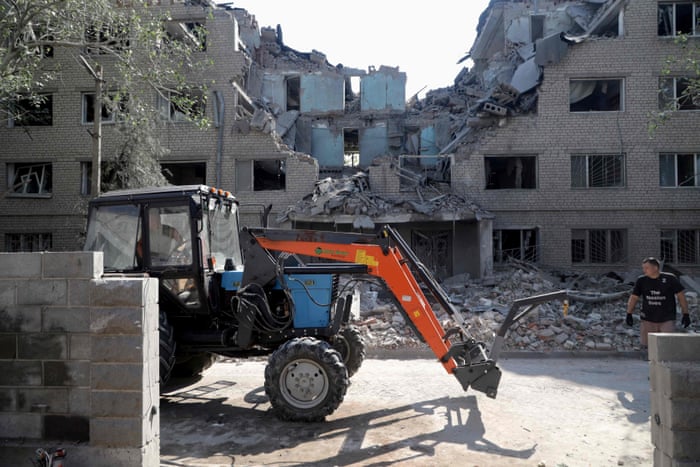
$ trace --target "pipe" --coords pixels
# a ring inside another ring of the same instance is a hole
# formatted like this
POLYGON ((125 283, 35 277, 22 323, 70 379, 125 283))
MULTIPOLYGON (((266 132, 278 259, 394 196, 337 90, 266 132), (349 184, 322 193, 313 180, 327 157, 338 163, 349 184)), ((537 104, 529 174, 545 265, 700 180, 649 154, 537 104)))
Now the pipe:
POLYGON ((215 94, 217 105, 216 113, 217 115, 217 119, 216 123, 219 131, 218 132, 217 150, 216 159, 216 187, 221 187, 221 175, 222 159, 223 147, 224 125, 225 105, 223 95, 218 89, 215 94))

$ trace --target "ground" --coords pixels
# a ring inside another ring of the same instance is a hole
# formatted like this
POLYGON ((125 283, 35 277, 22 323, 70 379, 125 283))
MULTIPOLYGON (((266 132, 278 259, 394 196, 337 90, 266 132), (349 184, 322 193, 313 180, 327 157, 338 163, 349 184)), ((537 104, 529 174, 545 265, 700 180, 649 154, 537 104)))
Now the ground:
POLYGON ((161 466, 231 465, 240 466, 257 465, 312 466, 459 465, 484 467, 508 465, 562 467, 618 465, 643 466, 652 464, 652 448, 650 440, 648 363, 639 358, 603 358, 508 358, 499 362, 504 374, 495 400, 473 391, 463 392, 457 380, 445 372, 441 365, 428 358, 406 359, 387 358, 367 360, 352 380, 344 401, 338 410, 321 423, 299 423, 281 422, 274 417, 262 388, 265 360, 218 362, 198 382, 182 381, 161 398, 161 466))

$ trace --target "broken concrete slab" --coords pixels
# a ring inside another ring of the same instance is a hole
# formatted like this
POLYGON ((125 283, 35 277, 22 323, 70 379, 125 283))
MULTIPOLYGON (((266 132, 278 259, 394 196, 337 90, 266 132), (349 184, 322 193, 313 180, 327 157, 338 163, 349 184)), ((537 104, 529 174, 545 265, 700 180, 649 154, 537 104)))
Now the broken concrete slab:
POLYGON ((283 113, 277 117, 276 126, 276 131, 280 137, 284 137, 287 133, 289 129, 293 126, 297 119, 299 115, 299 111, 295 110, 291 110, 283 113))
POLYGON ((561 35, 559 32, 537 40, 535 46, 535 55, 534 59, 536 64, 540 66, 548 66, 557 64, 561 61, 568 51, 568 44, 561 39, 561 35))
POLYGON ((513 76, 510 84, 521 93, 525 93, 537 87, 541 81, 542 71, 539 65, 535 61, 534 57, 519 66, 516 70, 513 76))

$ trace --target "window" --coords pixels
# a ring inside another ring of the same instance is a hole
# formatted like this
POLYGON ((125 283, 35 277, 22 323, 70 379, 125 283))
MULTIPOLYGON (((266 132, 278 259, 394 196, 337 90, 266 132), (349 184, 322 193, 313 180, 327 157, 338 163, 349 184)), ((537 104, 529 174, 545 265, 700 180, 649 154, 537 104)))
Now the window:
POLYGON ((660 187, 696 187, 700 186, 700 153, 690 154, 660 154, 660 187))
POLYGON ((23 97, 16 100, 13 104, 13 114, 9 122, 9 127, 18 126, 51 126, 53 114, 53 99, 51 94, 40 94, 35 97, 23 97))
POLYGON ((295 76, 286 78, 286 111, 295 110, 300 110, 300 85, 300 76, 295 76))
POLYGON ((623 110, 623 79, 575 79, 570 81, 570 112, 605 111, 619 111, 623 110))
POLYGON ((603 154, 601 155, 573 155, 571 161, 571 182, 573 188, 625 187, 625 158, 624 154, 603 154))
POLYGON ((206 163, 202 162, 198 163, 162 163, 161 166, 163 175, 165 176, 168 182, 174 185, 185 185, 206 184, 206 163))
POLYGON ((236 162, 236 188, 237 192, 250 191, 277 190, 286 189, 285 160, 240 160, 236 162))
POLYGON ((128 49, 130 45, 129 36, 129 31, 128 27, 124 25, 115 24, 113 25, 91 26, 85 30, 85 43, 87 44, 86 51, 90 54, 104 54, 122 51, 128 49))
POLYGON ((359 129, 355 129, 343 128, 344 144, 344 167, 358 167, 360 158, 359 147, 359 129))
POLYGON ((205 109, 205 98, 202 92, 195 90, 186 90, 181 92, 169 91, 164 91, 163 94, 159 94, 157 105, 159 109, 161 119, 172 122, 184 122, 189 120, 193 117, 200 117, 204 115, 205 109))
POLYGON ((92 191, 92 162, 80 162, 80 194, 86 196, 91 195, 92 191))
POLYGON ((52 247, 52 233, 9 233, 5 235, 5 248, 7 252, 37 252, 50 250, 52 247))
MULTIPOLYGON (((127 108, 127 99, 124 97, 118 97, 114 94, 102 95, 102 108, 101 115, 103 123, 115 123, 115 109, 121 112, 125 112, 127 108)), ((95 93, 82 93, 82 124, 90 124, 94 123, 94 113, 95 93)))
POLYGON ((674 36, 683 34, 688 35, 700 35, 700 2, 681 1, 683 2, 667 2, 659 3, 658 8, 658 36, 674 36))
POLYGON ((164 25, 166 40, 171 41, 177 41, 182 42, 201 51, 206 51, 207 43, 207 31, 204 23, 193 21, 188 22, 168 21, 164 25))
POLYGON ((533 262, 537 262, 539 258, 537 237, 537 229, 504 229, 493 231, 494 263, 505 263, 511 258, 524 261, 533 262))
POLYGON ((660 237, 660 256, 666 263, 689 264, 700 264, 700 229, 692 230, 662 230, 660 237))
POLYGON ((576 229, 572 230, 571 247, 571 255, 573 263, 605 264, 625 263, 627 259, 627 234, 626 230, 612 230, 598 229, 582 230, 576 229))
POLYGON ((536 156, 488 156, 484 158, 485 164, 486 189, 533 189, 537 187, 536 166, 536 156))
POLYGON ((682 77, 674 77, 670 78, 660 78, 659 104, 660 110, 678 110, 682 111, 695 110, 700 110, 700 102, 698 102, 700 92, 697 81, 692 81, 688 78, 682 77))
POLYGON ((11 163, 7 165, 8 189, 14 195, 39 196, 49 196, 52 191, 52 167, 51 163, 11 163))

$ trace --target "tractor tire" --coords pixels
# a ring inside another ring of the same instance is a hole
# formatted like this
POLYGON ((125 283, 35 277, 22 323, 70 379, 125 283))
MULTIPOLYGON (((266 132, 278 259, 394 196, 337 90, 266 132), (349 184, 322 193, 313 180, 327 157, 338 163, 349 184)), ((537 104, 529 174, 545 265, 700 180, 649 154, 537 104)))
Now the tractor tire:
POLYGON ((348 372, 348 377, 352 377, 359 369, 365 359, 366 355, 365 341, 358 328, 354 326, 344 326, 336 335, 332 336, 330 342, 333 347, 341 354, 343 362, 348 372))
POLYGON ((182 356, 178 356, 177 358, 171 374, 174 377, 191 377, 200 375, 204 371, 213 365, 216 360, 216 355, 208 352, 204 352, 182 356))
POLYGON ((349 384, 347 372, 339 352, 331 347, 330 343, 309 337, 291 339, 281 345, 269 358, 265 371, 265 391, 277 417, 282 420, 311 422, 322 421, 328 415, 334 412, 343 400, 349 384))
POLYGON ((176 346, 173 327, 169 323, 166 315, 164 311, 159 311, 159 362, 160 384, 161 388, 165 386, 169 380, 176 361, 176 346))

